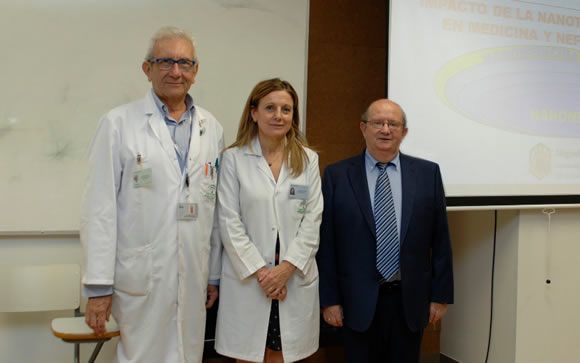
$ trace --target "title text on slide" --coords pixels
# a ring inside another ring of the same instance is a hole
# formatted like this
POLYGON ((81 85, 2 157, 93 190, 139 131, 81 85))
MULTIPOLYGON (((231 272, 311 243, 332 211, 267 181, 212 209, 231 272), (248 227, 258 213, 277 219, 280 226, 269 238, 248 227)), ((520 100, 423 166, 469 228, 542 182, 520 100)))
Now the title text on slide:
POLYGON ((580 46, 580 33, 568 30, 571 28, 580 29, 580 16, 554 12, 534 10, 527 8, 502 5, 489 5, 485 2, 477 1, 445 0, 421 0, 420 5, 425 8, 451 13, 472 14, 468 18, 462 19, 459 15, 442 19, 442 30, 464 33, 478 34, 508 38, 551 43, 563 46, 580 46), (526 24, 534 23, 550 26, 542 29, 526 24), (492 21, 497 18, 510 21, 509 23, 492 21))
POLYGON ((447 10, 455 12, 466 13, 471 13, 483 15, 491 15, 497 17, 509 19, 514 19, 524 21, 536 21, 539 23, 557 25, 565 27, 580 28, 580 16, 563 13, 558 13, 546 11, 535 11, 521 7, 516 7, 501 5, 495 5, 491 6, 484 2, 456 0, 421 0, 421 6, 426 8, 447 10))
POLYGON ((458 32, 465 32, 490 35, 502 37, 536 41, 542 41, 565 45, 573 46, 580 45, 580 34, 565 33, 561 32, 539 31, 528 28, 509 25, 470 21, 465 23, 461 20, 447 18, 443 20, 442 26, 444 30, 458 32))

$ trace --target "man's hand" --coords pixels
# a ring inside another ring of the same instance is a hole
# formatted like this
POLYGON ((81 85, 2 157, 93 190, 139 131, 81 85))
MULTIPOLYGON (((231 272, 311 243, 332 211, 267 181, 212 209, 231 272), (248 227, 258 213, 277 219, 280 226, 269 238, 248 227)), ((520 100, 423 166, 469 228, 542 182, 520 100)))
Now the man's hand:
POLYGON ((330 325, 336 327, 343 327, 343 311, 341 305, 331 305, 333 306, 322 307, 322 314, 325 322, 330 325))
POLYGON ((106 296, 89 298, 86 306, 85 317, 85 321, 88 326, 94 331, 97 336, 103 335, 106 331, 106 322, 108 321, 111 314, 112 300, 112 295, 106 296))
POLYGON ((430 310, 429 323, 434 324, 435 324, 446 314, 448 306, 447 304, 444 304, 432 302, 430 305, 430 310))
POLYGON ((205 304, 206 309, 207 309, 211 308, 217 299, 219 294, 218 286, 214 285, 208 285, 207 288, 207 293, 206 306, 205 304))

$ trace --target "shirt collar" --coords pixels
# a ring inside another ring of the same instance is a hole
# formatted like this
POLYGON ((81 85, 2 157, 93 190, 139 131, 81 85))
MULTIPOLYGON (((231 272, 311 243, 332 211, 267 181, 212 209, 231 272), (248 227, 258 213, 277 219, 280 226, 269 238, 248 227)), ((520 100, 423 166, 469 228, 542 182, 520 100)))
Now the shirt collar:
MULTIPOLYGON (((376 164, 380 161, 378 161, 369 153, 368 148, 365 152, 365 164, 367 171, 371 171, 377 167, 376 164)), ((394 165, 395 169, 396 170, 400 170, 400 154, 398 151, 396 155, 388 164, 394 165)))
MULTIPOLYGON (((167 107, 152 89, 151 90, 152 95, 155 103, 162 115, 167 119, 168 115, 167 107)), ((186 94, 185 102, 186 104, 186 110, 189 111, 193 112, 195 107, 194 105, 193 98, 188 94, 186 94)))

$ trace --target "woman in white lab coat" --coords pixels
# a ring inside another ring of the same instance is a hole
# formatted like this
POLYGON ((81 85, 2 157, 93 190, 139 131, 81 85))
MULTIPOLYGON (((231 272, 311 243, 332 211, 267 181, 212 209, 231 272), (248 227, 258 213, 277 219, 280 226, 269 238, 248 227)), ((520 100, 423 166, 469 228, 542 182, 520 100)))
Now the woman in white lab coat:
POLYGON ((216 350, 226 356, 237 358, 239 362, 290 362, 302 359, 312 354, 318 349, 319 327, 318 272, 315 257, 319 242, 319 228, 323 206, 317 154, 308 148, 299 128, 298 99, 296 92, 288 82, 276 78, 257 83, 247 101, 241 118, 236 141, 223 153, 218 186, 218 212, 221 238, 226 251, 223 255, 219 307, 216 332, 216 350))

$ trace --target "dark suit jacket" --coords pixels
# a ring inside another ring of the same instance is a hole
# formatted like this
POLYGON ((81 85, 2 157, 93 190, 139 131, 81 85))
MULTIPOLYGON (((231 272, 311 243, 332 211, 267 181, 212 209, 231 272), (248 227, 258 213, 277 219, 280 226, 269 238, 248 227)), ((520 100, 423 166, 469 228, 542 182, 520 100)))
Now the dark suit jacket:
MULTIPOLYGON (((376 246, 375 227, 365 169, 365 153, 326 167, 322 187, 324 199, 324 209, 321 227, 321 240, 317 259, 320 275, 320 301, 322 307, 338 304, 343 307, 345 325, 356 331, 363 331, 369 328, 375 312, 379 289, 376 265, 376 246)), ((430 302, 453 303, 453 283, 452 260, 444 191, 438 165, 432 162, 400 154, 402 185, 401 248, 400 259, 402 301, 407 324, 413 332, 424 328, 428 323, 430 302)))

